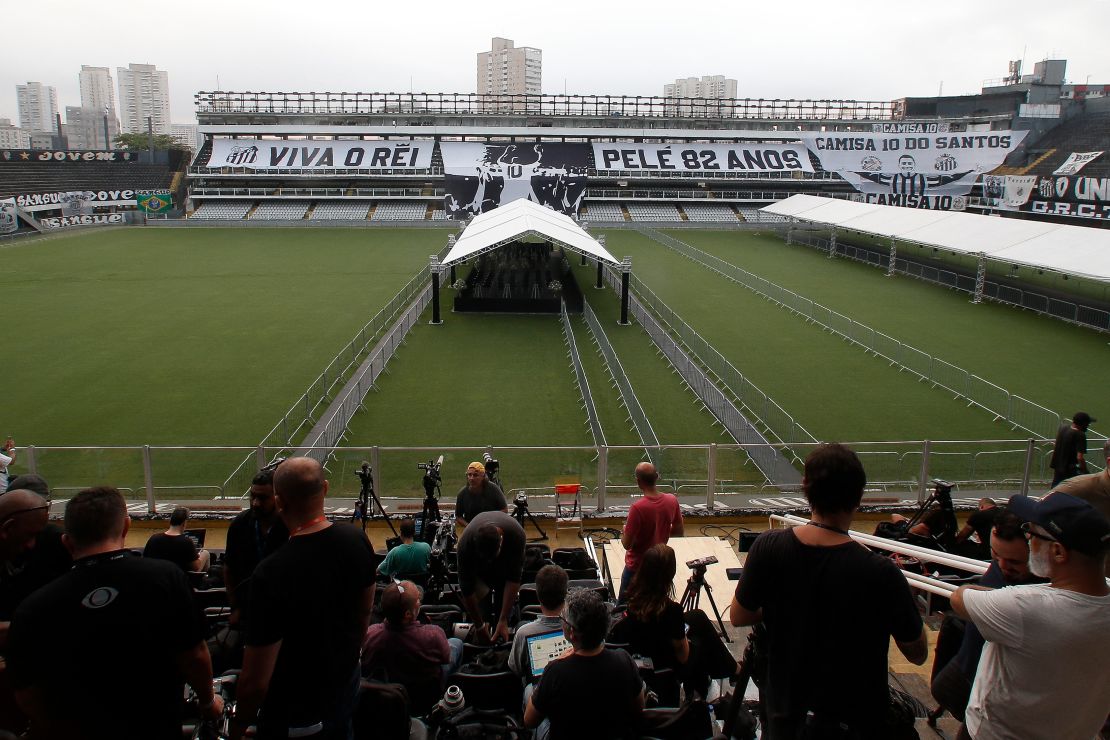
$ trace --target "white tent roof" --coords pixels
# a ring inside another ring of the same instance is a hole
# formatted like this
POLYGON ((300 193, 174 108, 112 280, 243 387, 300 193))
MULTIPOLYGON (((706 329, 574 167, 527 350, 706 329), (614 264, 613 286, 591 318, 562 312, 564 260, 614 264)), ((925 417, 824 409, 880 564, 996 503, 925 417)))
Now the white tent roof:
POLYGON ((457 263, 477 254, 487 252, 525 236, 538 236, 559 244, 572 251, 615 265, 620 264, 595 238, 591 236, 571 218, 546 207, 524 199, 518 199, 506 205, 476 216, 465 229, 443 261, 444 266, 457 263))
POLYGON ((795 195, 760 210, 800 220, 896 239, 966 254, 981 255, 997 261, 1055 271, 1110 282, 1110 230, 950 211, 936 211, 871 204, 807 195, 795 195))

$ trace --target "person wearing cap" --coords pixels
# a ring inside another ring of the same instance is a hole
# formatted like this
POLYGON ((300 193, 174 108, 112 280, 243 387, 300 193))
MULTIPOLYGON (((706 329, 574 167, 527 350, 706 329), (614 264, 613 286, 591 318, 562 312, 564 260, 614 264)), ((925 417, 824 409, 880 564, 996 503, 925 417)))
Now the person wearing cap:
POLYGON ((456 523, 465 526, 479 514, 484 512, 495 511, 507 512, 508 508, 506 499, 500 488, 488 479, 484 465, 477 461, 469 464, 466 472, 467 484, 457 494, 455 510, 456 523))
POLYGON ((1087 447, 1086 431, 1091 423, 1097 421, 1087 413, 1080 411, 1075 414, 1070 424, 1061 425, 1057 434, 1050 463, 1054 473, 1051 487, 1055 488, 1061 481, 1088 472, 1085 458, 1087 447))
POLYGON ((1022 526, 1030 542, 1030 570, 1036 575, 1050 579, 1050 583, 993 590, 975 586, 962 586, 950 597, 954 612, 973 623, 987 641, 974 681, 961 737, 988 740, 1019 737, 1025 740, 1089 740, 1097 736, 1110 706, 1110 684, 1105 669, 1110 660, 1110 589, 1104 577, 1104 563, 1110 542, 1110 522, 1087 502, 1067 494, 1054 492, 1040 501, 1021 495, 1010 498, 1009 509, 1026 521, 1022 526))

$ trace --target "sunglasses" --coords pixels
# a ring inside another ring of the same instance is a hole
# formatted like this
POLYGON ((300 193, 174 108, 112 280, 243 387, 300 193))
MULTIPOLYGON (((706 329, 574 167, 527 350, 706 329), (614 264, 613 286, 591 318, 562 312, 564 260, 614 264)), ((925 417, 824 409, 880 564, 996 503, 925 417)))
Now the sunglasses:
POLYGON ((1033 524, 1030 522, 1026 522, 1021 525, 1021 529, 1025 534, 1027 538, 1037 538, 1049 542, 1059 542, 1056 539, 1039 533, 1033 530, 1033 524))

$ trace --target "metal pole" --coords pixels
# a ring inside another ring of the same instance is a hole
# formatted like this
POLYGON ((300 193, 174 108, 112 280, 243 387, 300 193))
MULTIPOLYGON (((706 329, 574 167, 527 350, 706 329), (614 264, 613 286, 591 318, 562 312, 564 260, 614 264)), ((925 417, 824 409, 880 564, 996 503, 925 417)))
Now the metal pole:
POLYGON ((35 455, 35 447, 31 445, 23 449, 24 457, 29 473, 33 474, 37 474, 37 463, 35 455))
POLYGON ((603 288, 603 266, 601 261, 599 257, 596 264, 596 275, 595 288, 599 289, 603 288))
POLYGON ((256 461, 256 469, 260 470, 267 465, 267 462, 265 450, 265 444, 257 446, 255 455, 256 461))
POLYGON ((717 455, 718 449, 716 443, 710 443, 708 451, 707 479, 706 502, 707 511, 711 513, 714 509, 716 488, 717 468, 717 455))
POLYGON ((375 473, 375 477, 374 481, 375 487, 375 491, 381 499, 383 493, 381 467, 380 449, 377 445, 371 448, 370 460, 372 469, 375 473))
POLYGON ((923 444, 922 461, 919 476, 919 482, 918 501, 921 502, 925 500, 927 493, 927 483, 929 475, 929 459, 931 447, 931 440, 925 440, 923 444))
POLYGON ((626 272, 622 272, 621 279, 621 303, 620 324, 625 326, 629 325, 629 307, 630 297, 629 293, 630 273, 626 272))
POLYGON ((437 255, 430 255, 430 265, 432 293, 431 299, 432 303, 432 318, 430 323, 434 325, 442 324, 440 301, 440 281, 443 268, 437 255))
POLYGON ((142 449, 142 455, 145 487, 149 514, 154 515, 156 511, 155 495, 150 450, 149 445, 144 445, 142 449))
POLYGON ((1035 440, 1031 438, 1027 440, 1027 448, 1020 492, 1024 496, 1028 496, 1029 494, 1032 469, 1035 452, 1035 440))
POLYGON ((606 497, 607 461, 608 450, 607 446, 603 445, 597 448, 598 452, 597 485, 597 510, 600 514, 606 510, 606 497))

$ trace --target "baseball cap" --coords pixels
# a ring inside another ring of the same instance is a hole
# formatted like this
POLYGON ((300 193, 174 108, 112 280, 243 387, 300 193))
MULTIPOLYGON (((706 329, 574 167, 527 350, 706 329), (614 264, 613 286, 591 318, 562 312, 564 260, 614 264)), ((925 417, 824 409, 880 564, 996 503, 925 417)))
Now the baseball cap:
POLYGON ((1048 495, 1039 502, 1029 496, 1015 495, 1009 499, 1009 509, 1024 520, 1039 525, 1065 547, 1095 558, 1101 557, 1110 545, 1110 521, 1086 501, 1068 494, 1057 492, 1048 495))
POLYGON ((486 472, 484 465, 480 462, 475 461, 470 463, 467 468, 468 471, 474 470, 482 473, 486 472))
POLYGON ((1098 421, 1094 418, 1093 418, 1086 412, 1080 411, 1075 414, 1072 419, 1073 423, 1080 427, 1086 428, 1090 423, 1098 421))

